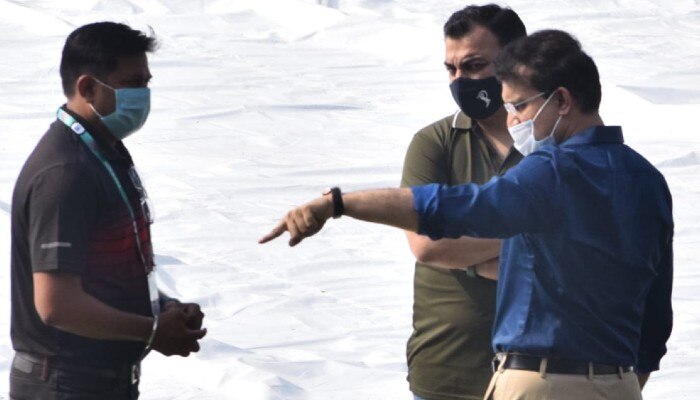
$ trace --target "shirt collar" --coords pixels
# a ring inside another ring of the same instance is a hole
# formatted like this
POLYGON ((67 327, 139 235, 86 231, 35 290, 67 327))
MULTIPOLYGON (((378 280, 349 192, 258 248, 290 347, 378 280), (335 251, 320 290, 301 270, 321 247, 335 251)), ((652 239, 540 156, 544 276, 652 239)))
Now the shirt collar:
POLYGON ((461 129, 466 130, 472 128, 472 119, 467 116, 459 109, 454 115, 452 121, 452 128, 457 129, 461 129))
POLYGON ((611 144, 615 143, 620 144, 624 143, 624 140, 621 127, 619 126, 594 126, 579 132, 559 144, 560 147, 565 147, 583 144, 602 144, 609 143, 611 144))

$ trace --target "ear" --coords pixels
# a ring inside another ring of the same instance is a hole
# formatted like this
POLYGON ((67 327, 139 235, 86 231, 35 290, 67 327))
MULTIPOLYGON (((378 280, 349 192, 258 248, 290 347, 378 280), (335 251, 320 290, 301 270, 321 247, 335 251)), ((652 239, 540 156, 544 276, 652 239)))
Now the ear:
POLYGON ((85 99, 86 103, 93 103, 95 96, 95 82, 93 78, 89 75, 80 75, 76 81, 75 86, 75 94, 85 99))
POLYGON ((565 115, 569 114, 572 110, 574 101, 572 96, 570 92, 567 88, 563 87, 558 87, 553 100, 555 100, 559 109, 559 115, 565 115))

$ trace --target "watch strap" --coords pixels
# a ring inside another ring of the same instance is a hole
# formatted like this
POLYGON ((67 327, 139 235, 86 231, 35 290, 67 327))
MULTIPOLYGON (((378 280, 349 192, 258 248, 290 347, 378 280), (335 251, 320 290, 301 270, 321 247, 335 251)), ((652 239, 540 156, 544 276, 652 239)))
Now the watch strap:
POLYGON ((330 194, 332 198, 333 206, 333 218, 338 218, 344 214, 344 205, 341 191, 339 187, 332 187, 326 191, 325 194, 330 194))

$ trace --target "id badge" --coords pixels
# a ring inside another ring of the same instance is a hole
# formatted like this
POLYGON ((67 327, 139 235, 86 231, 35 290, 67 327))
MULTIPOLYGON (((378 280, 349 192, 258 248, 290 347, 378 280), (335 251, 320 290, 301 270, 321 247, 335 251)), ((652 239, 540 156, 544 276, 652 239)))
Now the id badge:
POLYGON ((153 269, 147 274, 148 286, 149 294, 152 312, 154 316, 160 315, 160 308, 159 293, 156 280, 156 270, 154 266, 153 269))

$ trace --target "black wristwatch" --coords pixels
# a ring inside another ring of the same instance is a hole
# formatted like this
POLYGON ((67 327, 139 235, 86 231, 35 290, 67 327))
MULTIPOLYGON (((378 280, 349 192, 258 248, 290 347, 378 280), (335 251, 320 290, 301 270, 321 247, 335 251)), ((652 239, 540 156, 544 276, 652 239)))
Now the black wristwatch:
POLYGON ((339 187, 331 187, 324 190, 323 195, 328 195, 329 193, 332 197, 333 207, 334 208, 333 213, 333 218, 338 218, 343 215, 344 211, 344 206, 341 191, 339 187))

